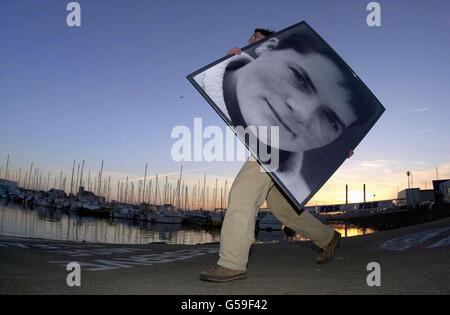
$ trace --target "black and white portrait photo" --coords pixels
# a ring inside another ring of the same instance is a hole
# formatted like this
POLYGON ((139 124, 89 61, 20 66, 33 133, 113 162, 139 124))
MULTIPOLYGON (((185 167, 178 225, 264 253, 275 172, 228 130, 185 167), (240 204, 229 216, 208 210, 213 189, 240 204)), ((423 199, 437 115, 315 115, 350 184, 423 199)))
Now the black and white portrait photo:
MULTIPOLYGON (((373 126, 385 109, 376 98, 352 70, 322 38, 306 22, 301 22, 242 49, 242 54, 225 57, 191 74, 188 78, 230 127, 277 126, 278 139, 263 140, 270 150, 278 150, 278 164, 275 170, 266 168, 272 178, 298 207, 303 207, 306 203, 334 173, 373 126)), ((258 147, 245 143, 264 168, 269 162, 259 156, 258 147)))

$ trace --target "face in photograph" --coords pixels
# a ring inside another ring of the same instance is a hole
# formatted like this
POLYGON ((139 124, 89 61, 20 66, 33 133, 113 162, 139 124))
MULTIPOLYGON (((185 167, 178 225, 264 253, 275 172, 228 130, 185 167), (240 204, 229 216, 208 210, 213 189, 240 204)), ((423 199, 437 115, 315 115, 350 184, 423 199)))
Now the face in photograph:
POLYGON ((333 61, 323 55, 314 52, 301 54, 293 49, 285 49, 277 50, 269 48, 264 50, 258 58, 238 70, 236 77, 236 96, 244 119, 247 125, 260 126, 279 126, 280 142, 280 149, 293 152, 305 151, 324 146, 335 140, 343 131, 355 121, 357 117, 349 103, 351 93, 342 85, 345 76, 333 61))

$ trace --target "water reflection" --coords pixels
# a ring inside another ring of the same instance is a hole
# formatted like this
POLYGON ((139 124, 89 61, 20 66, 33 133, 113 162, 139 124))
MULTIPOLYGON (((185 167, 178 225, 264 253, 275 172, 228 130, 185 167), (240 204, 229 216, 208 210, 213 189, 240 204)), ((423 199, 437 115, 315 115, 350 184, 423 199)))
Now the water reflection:
POLYGON ((41 207, 30 209, 12 204, 5 205, 0 206, 0 235, 60 240, 123 244, 141 244, 161 242, 171 244, 199 244, 219 242, 219 232, 196 229, 188 229, 179 224, 134 223, 127 220, 110 220, 76 216, 71 213, 67 214, 58 209, 56 210, 41 207))
MULTIPOLYGON (((256 238, 258 243, 263 243, 285 241, 309 241, 305 238, 291 230, 287 229, 272 231, 256 231, 256 238)), ((340 233, 342 237, 350 237, 354 236, 370 234, 376 232, 376 230, 372 228, 366 227, 361 227, 354 225, 350 224, 338 223, 329 223, 328 225, 340 233)))
POLYGON ((332 224, 328 224, 332 227, 337 231, 344 237, 350 237, 360 235, 364 235, 374 233, 377 231, 373 228, 367 227, 360 227, 355 225, 347 224, 340 224, 334 223, 332 224))
MULTIPOLYGON (((142 244, 153 243, 182 244, 189 245, 219 242, 220 238, 220 229, 206 230, 196 226, 186 226, 179 224, 161 224, 145 222, 134 223, 128 220, 117 219, 111 220, 77 216, 71 213, 66 213, 60 210, 41 207, 30 209, 10 203, 6 204, 2 203, 0 207, 0 235, 58 240, 120 244, 142 244)), ((258 231, 255 235, 257 242, 263 243, 270 242, 306 240, 299 235, 285 230, 276 231, 258 231)), ((341 224, 332 224, 331 226, 340 232, 343 237, 372 233, 376 230, 341 224)))

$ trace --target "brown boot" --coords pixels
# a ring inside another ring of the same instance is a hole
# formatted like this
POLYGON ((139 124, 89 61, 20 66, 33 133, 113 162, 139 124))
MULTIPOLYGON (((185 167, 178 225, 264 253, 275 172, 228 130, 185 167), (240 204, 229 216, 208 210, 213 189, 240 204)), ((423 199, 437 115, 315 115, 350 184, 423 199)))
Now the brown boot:
POLYGON ((215 265, 215 266, 208 270, 206 270, 200 273, 200 275, 199 279, 205 281, 221 282, 225 282, 239 279, 243 279, 247 277, 246 271, 242 271, 229 269, 225 267, 217 265, 215 265))
POLYGON ((334 256, 334 252, 339 243, 341 236, 341 234, 335 231, 334 230, 334 235, 332 239, 328 245, 322 249, 322 251, 318 257, 317 256, 316 262, 319 264, 323 264, 327 263, 332 260, 334 256))

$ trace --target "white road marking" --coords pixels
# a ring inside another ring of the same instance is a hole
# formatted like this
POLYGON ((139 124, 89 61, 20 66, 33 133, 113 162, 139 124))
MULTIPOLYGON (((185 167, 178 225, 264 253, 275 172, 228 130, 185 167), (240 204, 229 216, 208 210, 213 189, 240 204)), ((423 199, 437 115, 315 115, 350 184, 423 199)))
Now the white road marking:
MULTIPOLYGON (((419 232, 404 236, 392 239, 380 245, 381 248, 389 250, 401 251, 412 247, 417 246, 430 239, 440 234, 450 230, 450 226, 445 228, 440 228, 419 232)), ((442 246, 444 245, 439 245, 442 246)))

